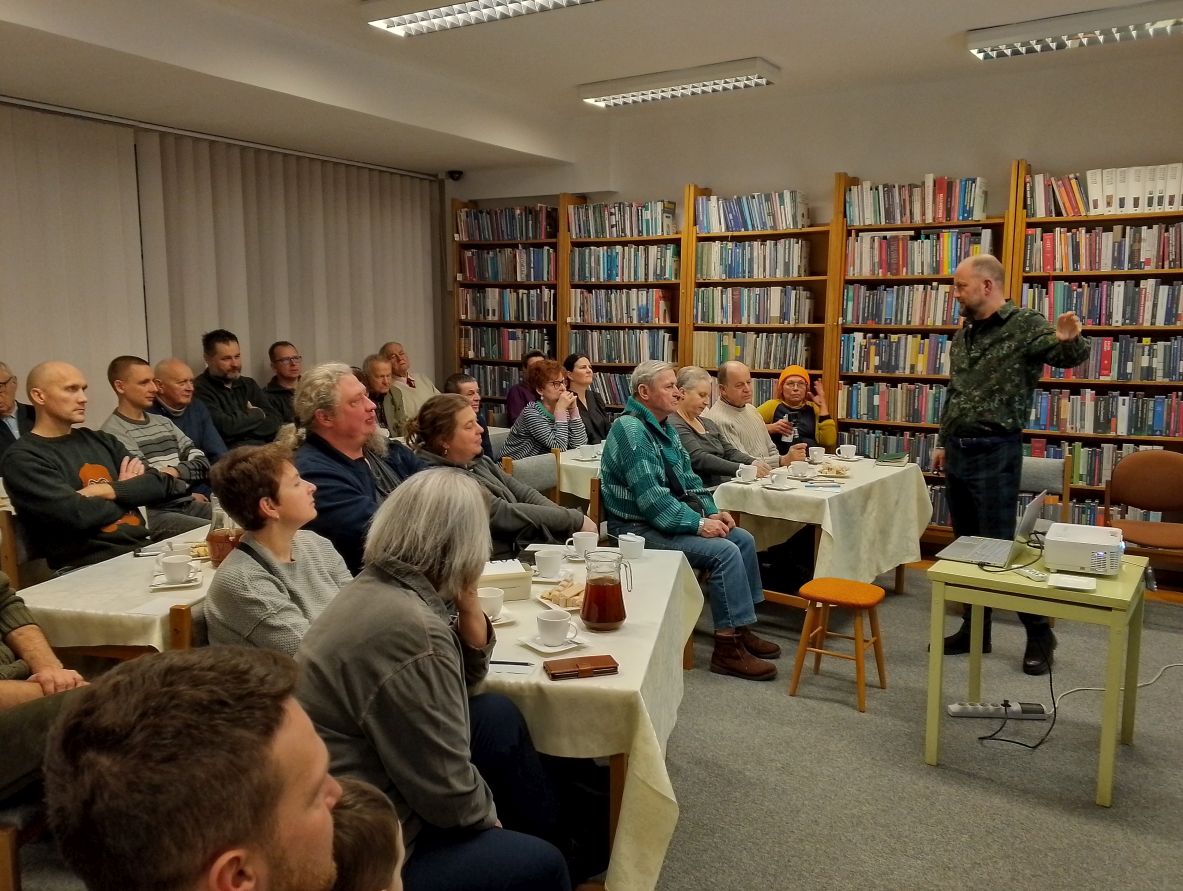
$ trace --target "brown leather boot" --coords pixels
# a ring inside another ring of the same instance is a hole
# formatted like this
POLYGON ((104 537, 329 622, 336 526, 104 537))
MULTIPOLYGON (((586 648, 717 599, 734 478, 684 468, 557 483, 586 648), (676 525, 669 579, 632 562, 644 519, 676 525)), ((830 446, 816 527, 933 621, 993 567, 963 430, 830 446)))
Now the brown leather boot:
POLYGON ((745 626, 736 629, 739 633, 743 645, 751 655, 763 659, 778 659, 781 654, 780 646, 770 641, 765 640, 757 636, 752 630, 752 626, 745 626))
POLYGON ((773 664, 755 657, 744 646, 740 632, 734 628, 721 631, 716 631, 714 635, 714 649, 711 660, 710 669, 714 673, 727 674, 753 680, 772 680, 777 675, 777 667, 773 664))

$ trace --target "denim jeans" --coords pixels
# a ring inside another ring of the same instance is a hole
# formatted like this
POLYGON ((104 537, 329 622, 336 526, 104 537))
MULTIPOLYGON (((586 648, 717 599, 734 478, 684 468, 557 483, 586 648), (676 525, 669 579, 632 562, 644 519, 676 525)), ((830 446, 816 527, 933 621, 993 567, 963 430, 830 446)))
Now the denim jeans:
POLYGON ((738 527, 731 530, 725 538, 707 538, 690 534, 665 534, 644 523, 609 519, 609 532, 616 537, 625 532, 644 536, 647 548, 682 551, 692 567, 709 571, 706 588, 715 630, 725 630, 753 624, 756 620, 754 605, 764 599, 754 539, 750 533, 738 527))

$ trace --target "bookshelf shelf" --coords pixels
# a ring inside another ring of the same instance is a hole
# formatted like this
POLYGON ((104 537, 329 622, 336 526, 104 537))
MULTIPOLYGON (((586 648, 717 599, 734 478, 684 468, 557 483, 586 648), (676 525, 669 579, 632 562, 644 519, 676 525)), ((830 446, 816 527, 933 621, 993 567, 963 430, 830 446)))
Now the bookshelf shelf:
POLYGON ((941 283, 950 283, 954 280, 952 274, 914 275, 877 275, 845 274, 844 279, 849 282, 886 283, 922 283, 926 282, 941 283))
POLYGON ((726 232, 696 233, 695 237, 697 241, 739 240, 752 240, 777 239, 787 237, 806 237, 829 234, 830 226, 823 226, 819 225, 795 229, 777 230, 750 230, 726 232))
POLYGON ((627 244, 658 244, 662 243, 679 244, 683 237, 679 232, 673 234, 655 235, 600 237, 572 237, 569 242, 575 246, 627 244))
POLYGON ((914 429, 932 431, 939 429, 939 425, 930 423, 895 421, 889 421, 873 419, 838 418, 838 423, 843 424, 882 427, 901 429, 914 429))
POLYGON ((695 278, 695 284, 708 286, 719 285, 749 285, 776 284, 802 284, 827 282, 827 275, 811 275, 807 276, 779 277, 725 278, 695 278))
POLYGON ((468 356, 462 356, 460 361, 466 364, 477 364, 500 365, 516 366, 520 364, 521 360, 517 359, 510 359, 492 358, 468 356))
POLYGON ((462 326, 470 326, 474 325, 504 327, 523 327, 546 326, 552 327, 558 324, 555 320, 495 320, 462 318, 458 320, 458 324, 462 326))
POLYGON ((1089 225, 1099 225, 1146 222, 1152 225, 1155 223, 1183 219, 1183 211, 1169 210, 1144 213, 1118 214, 1097 214, 1078 216, 1025 216, 1025 222, 1036 225, 1052 225, 1074 227, 1082 224, 1089 225))
POLYGON ((457 286, 462 287, 499 287, 520 288, 533 286, 548 287, 555 287, 557 281, 553 280, 471 280, 457 279, 457 286))
POLYGON ((1183 325, 1156 325, 1144 326, 1126 325, 1118 326, 1110 325, 1106 326, 1085 324, 1083 333, 1086 337, 1093 333, 1099 333, 1106 334, 1110 333, 1145 334, 1157 334, 1168 336, 1183 334, 1183 325))
POLYGON ((1051 430, 1028 429, 1023 431, 1024 435, 1043 438, 1056 437, 1060 439, 1074 439, 1104 441, 1133 442, 1152 444, 1183 444, 1183 437, 1120 434, 1112 433, 1091 433, 1051 430))
POLYGON ((573 281, 569 283, 572 288, 593 289, 619 288, 623 289, 636 288, 677 288, 680 284, 678 280, 613 280, 609 281, 573 281))
POLYGON ((1070 378, 1040 378, 1040 385, 1062 386, 1067 385, 1078 385, 1090 387, 1115 387, 1123 389, 1136 389, 1144 387, 1157 388, 1155 387, 1183 389, 1183 382, 1179 381, 1159 380, 1144 380, 1134 381, 1070 378))
POLYGON ((882 372, 862 372, 840 371, 838 375, 842 378, 864 378, 909 381, 949 381, 949 375, 933 374, 890 373, 882 372))
POLYGON ((529 239, 507 240, 463 240, 455 238, 455 242, 462 248, 472 249, 506 247, 529 246, 553 246, 557 244, 557 239, 529 239))
POLYGON ((813 331, 824 330, 825 323, 769 323, 765 324, 753 323, 710 323, 694 322, 695 330, 719 330, 723 331, 736 330, 799 331, 813 331))
POLYGON ((677 323, 635 323, 629 322, 625 323, 617 322, 590 322, 570 320, 566 323, 573 329, 594 329, 599 328, 610 329, 678 329, 677 323))
POLYGON ((959 329, 960 325, 891 325, 872 322, 841 322, 842 328, 846 330, 868 331, 874 333, 893 333, 897 332, 904 333, 913 332, 954 333, 959 329))
POLYGON ((1056 279, 1099 278, 1103 279, 1112 278, 1119 278, 1126 279, 1133 278, 1164 277, 1183 276, 1183 268, 1172 268, 1158 269, 1139 268, 1135 269, 1115 270, 1067 270, 1034 272, 1022 271, 1022 279, 1056 279))
POLYGON ((1005 219, 1001 217, 992 217, 974 221, 960 220, 949 222, 882 224, 847 225, 847 232, 883 232, 921 230, 959 229, 998 226, 1005 224, 1005 219))

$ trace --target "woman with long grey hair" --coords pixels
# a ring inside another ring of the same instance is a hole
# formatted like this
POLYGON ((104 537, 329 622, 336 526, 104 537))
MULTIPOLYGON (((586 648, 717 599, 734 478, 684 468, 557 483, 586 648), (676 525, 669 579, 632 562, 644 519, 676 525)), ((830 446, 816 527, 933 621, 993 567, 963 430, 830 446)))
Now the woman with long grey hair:
POLYGON ((496 637, 477 600, 475 588, 491 549, 484 490, 463 471, 440 468, 422 471, 401 484, 375 513, 364 549, 365 570, 339 593, 307 632, 297 657, 303 668, 298 697, 329 749, 332 773, 357 776, 381 788, 394 803, 401 820, 409 854, 403 875, 406 889, 569 888, 569 879, 562 853, 545 839, 557 832, 558 804, 519 711, 506 697, 490 693, 472 696, 471 688, 484 679, 496 637))

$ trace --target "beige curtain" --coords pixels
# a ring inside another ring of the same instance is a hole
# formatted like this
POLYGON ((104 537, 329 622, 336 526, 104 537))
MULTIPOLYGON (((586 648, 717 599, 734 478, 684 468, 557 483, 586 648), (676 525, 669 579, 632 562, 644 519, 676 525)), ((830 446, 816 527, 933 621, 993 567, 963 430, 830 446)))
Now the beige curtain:
POLYGON ((201 371, 200 334, 214 327, 226 327, 237 334, 243 349, 244 370, 263 383, 270 377, 265 348, 275 340, 291 340, 301 350, 306 366, 335 359, 355 364, 386 340, 403 340, 416 368, 432 374, 436 365, 436 333, 442 322, 435 297, 439 292, 438 185, 425 179, 177 135, 137 131, 135 145, 139 176, 148 341, 153 360, 177 354, 201 371))
POLYGON ((21 401, 30 367, 46 359, 63 359, 81 368, 91 384, 87 426, 98 428, 116 402, 106 382, 106 364, 118 354, 147 352, 136 183, 134 135, 130 128, 0 104, 0 356, 21 379, 21 401))

